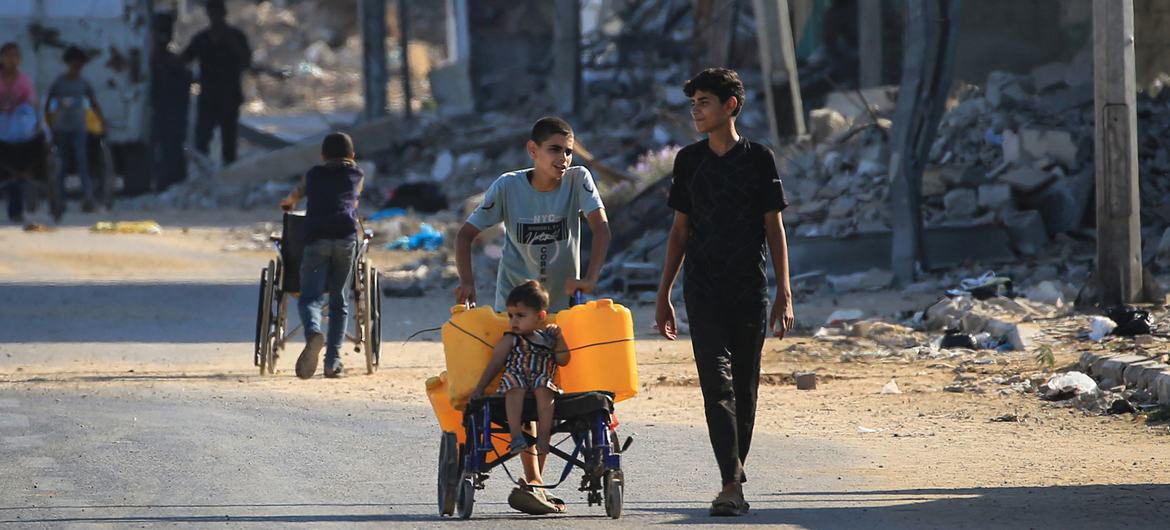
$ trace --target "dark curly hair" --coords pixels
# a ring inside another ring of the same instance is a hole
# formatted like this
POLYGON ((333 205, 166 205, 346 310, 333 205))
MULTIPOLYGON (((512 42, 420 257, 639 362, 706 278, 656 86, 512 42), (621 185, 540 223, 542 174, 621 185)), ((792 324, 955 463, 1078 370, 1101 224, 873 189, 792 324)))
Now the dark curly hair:
POLYGON ((506 306, 516 306, 521 305, 525 307, 539 311, 547 310, 549 306, 549 294, 541 285, 537 280, 529 280, 512 289, 509 294, 506 300, 506 306))
POLYGON ((732 111, 732 116, 738 116, 746 100, 746 93, 744 85, 739 76, 734 70, 723 68, 709 68, 701 72, 684 84, 683 91, 688 98, 693 97, 696 91, 703 91, 716 95, 722 104, 732 97, 736 97, 737 102, 736 108, 732 111))

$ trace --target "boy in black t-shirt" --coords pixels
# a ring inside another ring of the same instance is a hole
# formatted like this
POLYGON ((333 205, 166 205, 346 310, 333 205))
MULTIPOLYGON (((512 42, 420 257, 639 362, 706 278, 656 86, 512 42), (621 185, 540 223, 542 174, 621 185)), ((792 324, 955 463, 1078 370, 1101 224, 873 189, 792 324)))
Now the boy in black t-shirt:
POLYGON ((734 125, 745 99, 745 90, 736 72, 726 69, 707 69, 686 83, 683 90, 692 102, 691 114, 697 130, 709 138, 685 147, 676 156, 668 204, 676 211, 668 241, 663 274, 657 297, 656 321, 661 334, 672 341, 676 338, 675 312, 671 302, 671 290, 685 255, 684 296, 690 321, 692 343, 703 396, 709 433, 722 479, 722 490, 711 504, 710 515, 740 515, 748 511, 741 484, 746 481, 742 466, 750 446, 754 422, 762 345, 768 327, 781 339, 794 322, 788 269, 786 239, 780 211, 788 206, 771 149, 738 136, 734 125), (770 317, 768 317, 765 241, 770 252, 778 285, 770 317))

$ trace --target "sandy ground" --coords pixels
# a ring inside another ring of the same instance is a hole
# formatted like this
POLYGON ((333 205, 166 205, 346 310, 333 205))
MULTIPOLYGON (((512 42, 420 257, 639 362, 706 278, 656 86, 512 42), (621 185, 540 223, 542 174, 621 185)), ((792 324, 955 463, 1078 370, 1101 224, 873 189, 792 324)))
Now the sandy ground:
MULTIPOLYGON (((258 221, 252 214, 203 214, 164 221, 163 235, 101 235, 87 232, 88 218, 48 233, 26 233, 12 227, 0 228, 0 337, 0 384, 88 392, 134 389, 183 394, 264 395, 294 403, 305 401, 373 406, 390 402, 426 407, 422 380, 443 370, 444 362, 437 334, 425 334, 408 344, 401 341, 413 331, 442 324, 450 304, 446 291, 418 299, 385 299, 383 367, 373 376, 353 375, 338 381, 301 381, 292 376, 291 362, 300 344, 294 340, 272 377, 259 377, 250 360, 254 288, 259 269, 272 254, 261 252, 223 252, 228 228, 258 221), (189 296, 223 300, 224 315, 208 315, 206 321, 171 323, 167 308, 189 296), (21 297, 59 297, 60 304, 20 304, 21 297)), ((1102 416, 1039 400, 1035 393, 1002 393, 998 378, 1043 376, 1031 352, 937 359, 912 360, 853 355, 882 345, 864 338, 833 342, 811 338, 806 336, 766 341, 756 432, 838 447, 855 456, 819 471, 893 491, 952 492, 992 488, 1095 487, 1170 484, 1166 424, 1148 424, 1130 415, 1102 416), (796 391, 790 375, 797 371, 816 371, 820 377, 817 390, 796 391), (982 392, 943 392, 957 377, 981 383, 982 392), (893 378, 903 393, 884 396, 878 391, 893 378), (991 421, 1010 413, 1020 421, 991 421)), ((634 306, 641 395, 618 406, 620 419, 637 425, 702 426, 704 419, 689 342, 658 340, 650 333, 651 307, 634 306)), ((849 305, 884 315, 921 307, 934 296, 885 292, 847 299, 849 305)), ((1083 349, 1126 346, 1089 343, 1068 332, 1054 333, 1045 340, 1056 351, 1056 368, 1072 364, 1083 349)), ((797 316, 810 325, 843 301, 805 300, 796 306, 797 316)), ((377 266, 389 269, 411 257, 380 251, 372 257, 377 266)), ((693 441, 703 455, 697 465, 713 466, 704 434, 693 441)), ((928 341, 926 334, 907 334, 887 340, 908 344, 928 341)), ((1052 326, 1073 331, 1084 317, 1072 317, 1052 326)), ((357 355, 346 352, 347 366, 361 365, 357 355)))

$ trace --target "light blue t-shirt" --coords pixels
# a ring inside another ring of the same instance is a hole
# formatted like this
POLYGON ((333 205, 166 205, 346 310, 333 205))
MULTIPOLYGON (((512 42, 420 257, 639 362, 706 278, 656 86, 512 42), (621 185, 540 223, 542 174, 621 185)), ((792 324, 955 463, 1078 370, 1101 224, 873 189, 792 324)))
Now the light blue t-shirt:
POLYGON ((481 230, 503 222, 506 235, 505 248, 498 272, 494 307, 498 311, 505 311, 505 301, 512 288, 529 279, 539 280, 550 294, 550 313, 569 307, 569 297, 563 290, 568 279, 578 279, 580 272, 580 251, 581 217, 604 207, 593 178, 586 168, 574 165, 567 170, 558 189, 546 192, 537 191, 528 180, 529 169, 502 174, 489 188, 482 203, 470 215, 467 222, 481 230))

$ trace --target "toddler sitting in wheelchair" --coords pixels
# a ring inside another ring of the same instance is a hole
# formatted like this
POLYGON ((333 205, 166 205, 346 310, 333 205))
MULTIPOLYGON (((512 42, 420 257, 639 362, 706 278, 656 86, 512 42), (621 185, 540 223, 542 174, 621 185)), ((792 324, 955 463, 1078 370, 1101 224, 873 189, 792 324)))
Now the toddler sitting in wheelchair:
POLYGON ((524 399, 530 391, 537 407, 538 423, 536 443, 538 455, 548 454, 553 420, 555 396, 561 392, 554 382, 557 367, 569 364, 570 353, 560 330, 555 324, 547 324, 549 294, 536 280, 529 280, 513 289, 505 300, 511 329, 495 347, 492 359, 471 396, 472 400, 481 399, 488 384, 503 370, 499 391, 505 398, 506 417, 511 436, 510 453, 519 454, 529 448, 530 444, 522 432, 524 399))

